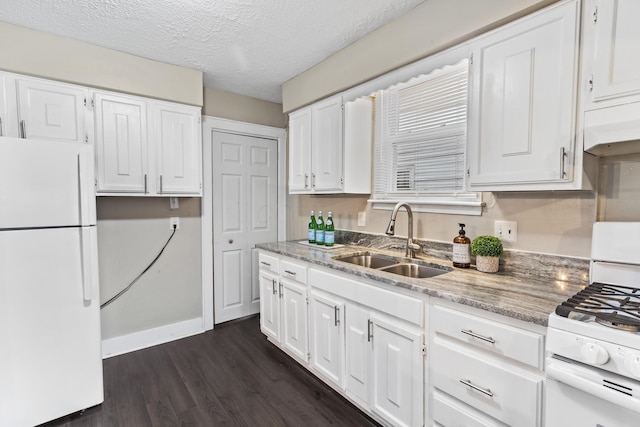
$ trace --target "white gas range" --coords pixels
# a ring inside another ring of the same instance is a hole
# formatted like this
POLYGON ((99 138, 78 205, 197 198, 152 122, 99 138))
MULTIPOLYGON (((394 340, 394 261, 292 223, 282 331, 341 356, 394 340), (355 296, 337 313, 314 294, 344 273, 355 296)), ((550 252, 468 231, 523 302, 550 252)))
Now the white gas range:
POLYGON ((556 308, 556 312, 550 315, 546 346, 548 355, 546 368, 547 380, 545 403, 546 427, 575 426, 612 427, 640 426, 640 222, 626 223, 601 222, 594 224, 592 243, 590 271, 590 284, 583 290, 556 308))

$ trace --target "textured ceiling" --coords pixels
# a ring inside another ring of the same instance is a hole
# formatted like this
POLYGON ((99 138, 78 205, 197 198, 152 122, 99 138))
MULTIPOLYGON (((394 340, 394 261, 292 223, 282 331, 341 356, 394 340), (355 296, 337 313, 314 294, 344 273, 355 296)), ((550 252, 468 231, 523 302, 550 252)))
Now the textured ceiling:
POLYGON ((40 30, 147 58, 203 71, 205 86, 275 102, 281 102, 281 87, 283 83, 386 23, 407 12, 425 0, 47 0, 0 0, 0 21, 40 30))

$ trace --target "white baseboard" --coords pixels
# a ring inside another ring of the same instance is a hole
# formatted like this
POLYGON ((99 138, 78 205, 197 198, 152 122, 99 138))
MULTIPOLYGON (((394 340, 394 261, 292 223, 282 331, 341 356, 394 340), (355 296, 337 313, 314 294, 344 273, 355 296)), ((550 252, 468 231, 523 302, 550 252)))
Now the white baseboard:
POLYGON ((204 332, 204 324, 202 318, 196 318, 168 325, 108 339, 102 340, 102 355, 103 359, 150 347, 194 335, 204 332))

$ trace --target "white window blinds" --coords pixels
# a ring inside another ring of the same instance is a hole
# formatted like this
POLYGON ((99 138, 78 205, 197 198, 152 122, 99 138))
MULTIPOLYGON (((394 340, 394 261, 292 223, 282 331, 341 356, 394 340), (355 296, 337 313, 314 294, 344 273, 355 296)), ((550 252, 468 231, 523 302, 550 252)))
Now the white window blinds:
POLYGON ((375 143, 374 200, 418 198, 432 196, 455 195, 464 191, 468 72, 468 60, 464 59, 458 64, 442 68, 379 92, 377 105, 378 110, 376 119, 380 120, 375 143))

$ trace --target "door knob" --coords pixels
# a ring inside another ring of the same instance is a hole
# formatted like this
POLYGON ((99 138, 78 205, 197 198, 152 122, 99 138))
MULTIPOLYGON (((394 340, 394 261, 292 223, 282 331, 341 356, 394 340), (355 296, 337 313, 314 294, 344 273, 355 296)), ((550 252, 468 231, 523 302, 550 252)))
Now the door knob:
POLYGON ((229 239, 228 243, 229 241, 229 244, 232 244, 234 242, 233 239, 229 239))

